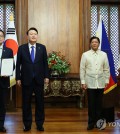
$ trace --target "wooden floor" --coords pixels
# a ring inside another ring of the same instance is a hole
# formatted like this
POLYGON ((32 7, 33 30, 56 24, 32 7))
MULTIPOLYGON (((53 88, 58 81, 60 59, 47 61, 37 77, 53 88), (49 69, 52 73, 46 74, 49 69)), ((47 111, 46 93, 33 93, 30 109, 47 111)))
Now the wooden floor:
MULTIPOLYGON (((107 125, 106 129, 104 130, 99 130, 96 128, 93 130, 88 131, 86 130, 87 124, 87 118, 88 120, 87 113, 87 109, 85 108, 81 109, 77 108, 45 108, 46 117, 44 125, 45 131, 43 132, 38 132, 36 129, 35 123, 34 120, 34 109, 33 112, 33 122, 32 126, 31 131, 27 132, 23 132, 23 127, 21 115, 22 115, 21 110, 22 109, 18 109, 17 112, 7 112, 6 120, 5 122, 5 126, 7 130, 7 134, 24 134, 22 133, 31 134, 40 134, 38 133, 45 134, 119 134, 120 132, 120 126, 118 126, 116 127, 107 125)), ((116 119, 115 122, 120 122, 120 120, 118 119, 116 119)))

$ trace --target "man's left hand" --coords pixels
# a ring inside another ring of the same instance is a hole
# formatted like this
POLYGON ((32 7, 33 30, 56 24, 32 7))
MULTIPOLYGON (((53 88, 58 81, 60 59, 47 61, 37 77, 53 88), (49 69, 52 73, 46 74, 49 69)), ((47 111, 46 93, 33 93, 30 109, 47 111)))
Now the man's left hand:
POLYGON ((49 79, 47 78, 44 79, 45 84, 49 84, 49 79))

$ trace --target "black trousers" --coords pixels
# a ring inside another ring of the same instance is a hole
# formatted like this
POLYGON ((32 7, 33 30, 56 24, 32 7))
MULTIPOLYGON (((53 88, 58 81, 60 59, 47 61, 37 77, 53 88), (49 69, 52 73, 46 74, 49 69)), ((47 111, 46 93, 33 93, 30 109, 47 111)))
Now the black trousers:
POLYGON ((44 85, 39 85, 35 82, 34 78, 31 84, 32 85, 27 86, 23 85, 22 88, 22 113, 24 126, 27 128, 31 128, 32 122, 32 112, 31 105, 33 91, 35 94, 35 119, 36 125, 37 127, 41 127, 43 125, 45 117, 44 110, 44 85))
POLYGON ((89 89, 87 90, 88 96, 88 125, 90 126, 94 126, 96 124, 97 120, 101 119, 102 117, 102 108, 103 94, 104 89, 89 89))
POLYGON ((0 128, 4 127, 4 124, 6 112, 6 94, 7 96, 6 92, 7 94, 7 89, 5 88, 1 88, 0 86, 0 128))

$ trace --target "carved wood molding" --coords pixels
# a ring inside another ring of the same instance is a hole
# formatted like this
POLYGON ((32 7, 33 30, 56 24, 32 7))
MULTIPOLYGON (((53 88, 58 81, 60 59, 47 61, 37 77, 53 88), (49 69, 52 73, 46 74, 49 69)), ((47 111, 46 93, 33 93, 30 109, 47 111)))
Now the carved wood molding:
POLYGON ((79 0, 80 4, 79 10, 80 16, 79 15, 80 19, 79 17, 80 21, 79 22, 80 26, 79 30, 80 36, 80 58, 82 54, 82 53, 88 50, 89 50, 90 46, 89 45, 90 34, 91 24, 91 0, 79 0))
POLYGON ((28 0, 16 0, 15 3, 15 10, 16 16, 15 14, 16 18, 16 28, 18 40, 18 44, 20 45, 26 42, 27 40, 26 36, 26 32, 28 29, 28 0))
POLYGON ((73 96, 79 96, 84 97, 84 93, 82 89, 81 90, 80 81, 79 79, 74 79, 76 78, 72 79, 67 78, 60 80, 62 79, 56 78, 53 80, 54 79, 50 80, 50 82, 48 86, 46 86, 45 85, 44 92, 45 97, 56 96, 66 97, 73 96))
MULTIPOLYGON (((26 32, 28 29, 28 0, 16 0, 15 3, 15 8, 16 24, 16 29, 18 41, 19 46, 20 45, 26 42, 27 42, 26 33, 26 32)), ((21 87, 20 89, 17 85, 16 88, 16 107, 20 107, 22 106, 22 102, 21 99, 22 101, 22 96, 21 87)))

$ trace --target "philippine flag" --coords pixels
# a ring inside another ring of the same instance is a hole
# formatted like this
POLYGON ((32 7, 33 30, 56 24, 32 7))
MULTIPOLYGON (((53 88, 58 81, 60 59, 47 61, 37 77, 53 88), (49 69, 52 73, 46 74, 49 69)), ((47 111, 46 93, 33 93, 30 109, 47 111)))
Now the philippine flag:
POLYGON ((111 50, 110 43, 109 43, 105 28, 103 21, 101 16, 100 15, 100 19, 97 31, 96 32, 96 36, 99 37, 100 41, 100 44, 99 49, 100 49, 105 52, 107 53, 109 63, 110 69, 110 78, 108 86, 104 89, 104 94, 108 93, 110 91, 116 87, 117 85, 117 79, 116 77, 114 64, 113 55, 111 50))
MULTIPOLYGON (((16 31, 14 23, 14 19, 13 14, 12 12, 10 15, 10 20, 8 26, 7 33, 6 31, 5 43, 6 47, 11 48, 13 51, 15 65, 16 67, 16 61, 18 48, 18 44, 17 40, 16 31)), ((10 87, 11 87, 16 84, 15 77, 15 70, 14 68, 13 76, 10 77, 10 87)))

